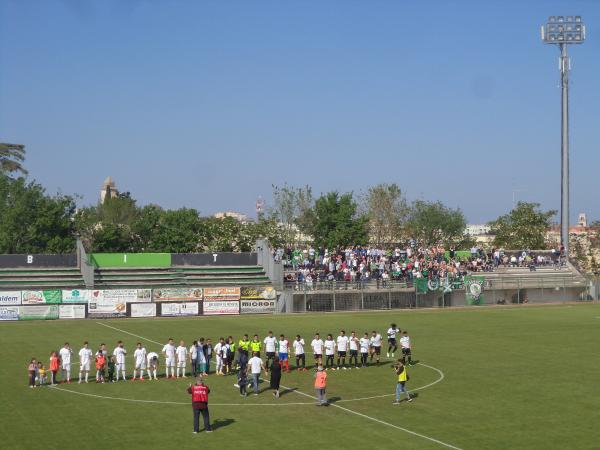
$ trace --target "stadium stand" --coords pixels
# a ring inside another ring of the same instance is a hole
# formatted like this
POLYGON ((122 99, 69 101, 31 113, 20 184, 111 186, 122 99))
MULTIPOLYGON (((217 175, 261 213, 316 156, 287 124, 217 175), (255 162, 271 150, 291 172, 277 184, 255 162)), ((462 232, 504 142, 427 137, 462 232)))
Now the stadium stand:
POLYGON ((68 289, 85 287, 85 285, 80 269, 76 267, 72 268, 46 267, 48 268, 33 268, 29 269, 17 268, 6 268, 0 269, 0 290, 23 289, 54 289, 68 289))
POLYGON ((261 266, 186 266, 184 267, 156 268, 95 268, 94 288, 154 287, 185 286, 242 286, 271 284, 269 279, 261 266))

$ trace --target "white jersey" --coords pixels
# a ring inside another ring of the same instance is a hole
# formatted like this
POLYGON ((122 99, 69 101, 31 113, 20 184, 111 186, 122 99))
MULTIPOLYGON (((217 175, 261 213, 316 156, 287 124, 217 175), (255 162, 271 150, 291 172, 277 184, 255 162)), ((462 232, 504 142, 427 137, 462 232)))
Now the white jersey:
POLYGON ((185 362, 187 358, 188 353, 188 349, 184 346, 179 345, 176 349, 177 358, 179 362, 185 362))
POLYGON ((192 360, 196 360, 197 358, 197 347, 196 345, 192 345, 191 347, 190 345, 189 351, 190 357, 192 360))
POLYGON ((388 340, 389 339, 395 339, 398 332, 399 334, 400 330, 401 329, 396 328, 392 328, 390 327, 387 331, 388 340))
POLYGON ((325 354, 328 355, 334 355, 335 349, 335 341, 331 340, 326 340, 324 343, 325 350, 325 354))
POLYGON ((119 364, 124 364, 125 362, 125 355, 127 354, 126 350, 122 347, 119 347, 119 346, 114 349, 113 354, 116 358, 116 363, 119 364))
POLYGON ((370 342, 371 346, 376 347, 381 347, 381 345, 382 339, 381 334, 377 333, 376 336, 372 336, 370 339, 370 342))
POLYGON ((409 349, 411 348, 410 343, 410 337, 408 336, 403 336, 400 338, 400 342, 401 348, 405 348, 409 349))
POLYGON ((276 351, 276 347, 277 339, 273 336, 269 337, 268 335, 264 340, 265 350, 268 353, 273 353, 276 351))
POLYGON ((357 351, 358 349, 358 338, 354 337, 350 337, 349 340, 349 347, 351 351, 357 351))
POLYGON ((80 364, 83 365, 89 365, 92 357, 92 350, 88 348, 81 348, 79 352, 79 356, 80 364))
POLYGON ((134 355, 135 365, 139 365, 143 364, 146 360, 146 353, 147 355, 146 349, 142 347, 143 348, 138 348, 134 351, 134 355))
POLYGON ((175 356, 175 346, 172 344, 166 344, 163 348, 162 350, 165 354, 167 359, 173 359, 175 356))
POLYGON ((59 352, 59 355, 61 359, 63 365, 72 363, 71 362, 71 357, 72 351, 69 347, 68 349, 63 347, 59 352))
POLYGON ((312 347, 314 353, 319 355, 323 353, 324 342, 320 339, 313 339, 311 343, 311 347, 312 347))
POLYGON ((370 340, 368 338, 362 337, 359 342, 360 346, 360 349, 361 353, 368 353, 369 348, 370 344, 370 340))
POLYGON ((343 351, 343 352, 347 351, 347 350, 349 339, 346 335, 342 336, 341 335, 337 337, 337 343, 338 351, 343 351))
POLYGON ((151 352, 147 354, 147 362, 149 366, 153 364, 153 361, 155 357, 157 362, 158 360, 158 354, 155 352, 151 352))
POLYGON ((298 340, 294 340, 293 344, 295 355, 299 355, 304 354, 304 349, 305 341, 302 339, 298 340))
POLYGON ((221 344, 220 342, 218 343, 217 343, 213 349, 213 351, 219 359, 220 358, 222 357, 222 350, 225 345, 226 344, 221 344))
POLYGON ((279 346, 279 352, 281 353, 285 353, 285 354, 289 353, 289 343, 287 339, 283 339, 285 340, 279 340, 278 344, 279 346))
POLYGON ((227 358, 227 355, 230 348, 230 344, 226 343, 221 346, 221 355, 220 355, 223 359, 227 358))

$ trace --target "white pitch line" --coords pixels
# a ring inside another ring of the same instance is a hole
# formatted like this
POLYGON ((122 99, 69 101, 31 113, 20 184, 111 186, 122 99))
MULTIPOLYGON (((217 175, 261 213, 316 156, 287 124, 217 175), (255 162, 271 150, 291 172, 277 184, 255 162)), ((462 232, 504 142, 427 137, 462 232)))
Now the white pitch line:
POLYGON ((146 341, 154 343, 158 345, 164 345, 159 342, 144 337, 139 335, 134 334, 124 330, 108 325, 101 322, 96 322, 96 324, 124 333, 128 334, 146 341))
MULTIPOLYGON (((431 369, 437 372, 440 376, 438 379, 424 386, 418 387, 410 390, 410 392, 418 391, 423 390, 436 384, 442 381, 445 377, 444 373, 441 370, 423 363, 417 363, 420 365, 431 369)), ((396 394, 394 392, 390 394, 385 394, 373 396, 359 398, 342 400, 339 400, 335 403, 360 401, 393 396, 396 394)))
MULTIPOLYGON (((456 450, 463 450, 458 447, 452 445, 436 439, 404 428, 381 420, 356 411, 340 406, 335 403, 332 403, 329 405, 340 409, 351 414, 359 416, 373 421, 382 424, 399 430, 407 433, 427 440, 436 443, 445 447, 450 448, 456 450)), ((298 390, 294 390, 295 393, 317 400, 317 397, 310 395, 298 390)), ((291 389, 287 387, 282 385, 280 386, 289 389, 291 389)))

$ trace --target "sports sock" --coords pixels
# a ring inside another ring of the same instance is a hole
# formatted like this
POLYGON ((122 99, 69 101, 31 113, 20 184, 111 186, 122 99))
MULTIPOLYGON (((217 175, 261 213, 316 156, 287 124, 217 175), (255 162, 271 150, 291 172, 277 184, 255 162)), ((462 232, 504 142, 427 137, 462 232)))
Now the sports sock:
POLYGON ((85 373, 85 380, 86 384, 88 381, 89 373, 87 370, 85 373))
POLYGON ((68 382, 69 380, 70 382, 70 370, 67 370, 66 372, 67 376, 66 378, 68 382))
POLYGON ((144 371, 142 368, 140 371, 140 379, 143 379, 144 375, 144 371))
POLYGON ((78 379, 80 383, 82 380, 82 373, 80 370, 79 375, 78 379))

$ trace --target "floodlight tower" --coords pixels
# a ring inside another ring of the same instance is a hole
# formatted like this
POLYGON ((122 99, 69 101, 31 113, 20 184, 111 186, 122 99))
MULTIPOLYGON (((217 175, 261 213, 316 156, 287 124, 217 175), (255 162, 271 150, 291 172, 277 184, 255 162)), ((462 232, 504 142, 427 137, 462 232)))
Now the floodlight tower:
POLYGON ((558 45, 560 50, 559 65, 561 76, 561 108, 562 112, 561 121, 561 240, 567 259, 569 254, 569 157, 568 112, 568 75, 570 68, 570 59, 567 53, 567 45, 572 44, 582 44, 585 39, 585 27, 580 16, 550 16, 546 25, 542 26, 541 31, 542 39, 545 43, 558 45))

